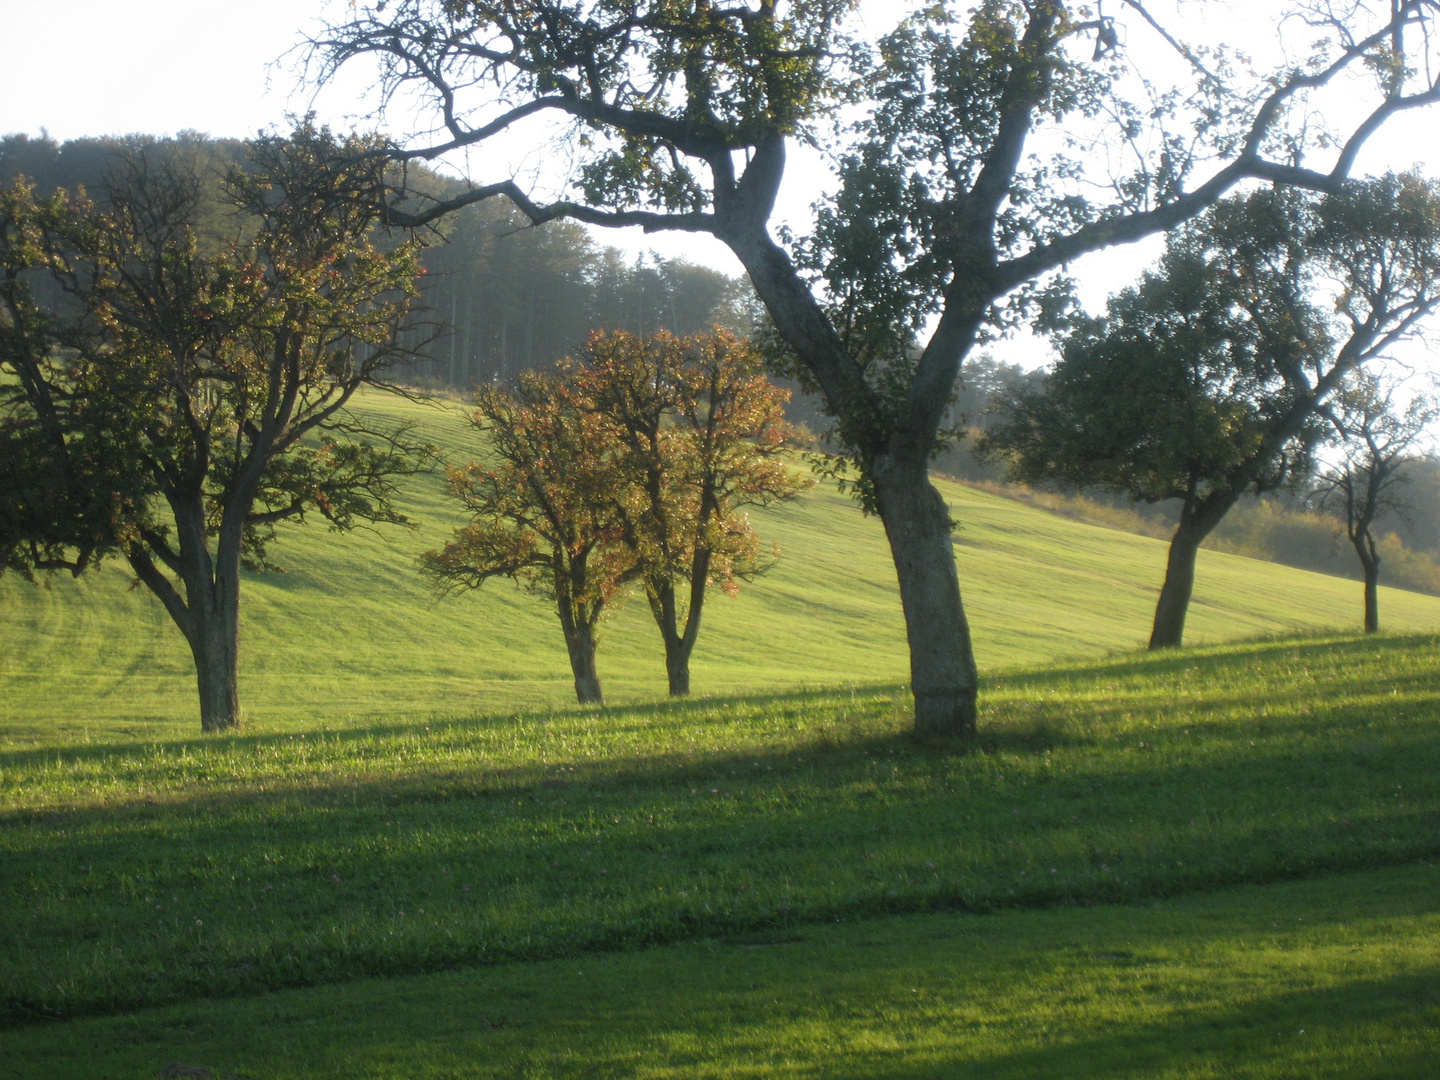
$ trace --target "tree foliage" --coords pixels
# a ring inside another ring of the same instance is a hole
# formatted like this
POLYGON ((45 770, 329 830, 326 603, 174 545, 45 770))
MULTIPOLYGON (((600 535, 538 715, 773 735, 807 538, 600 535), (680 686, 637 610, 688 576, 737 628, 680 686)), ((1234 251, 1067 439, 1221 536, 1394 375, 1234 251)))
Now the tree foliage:
POLYGON ((494 460, 447 468, 449 491, 471 518, 443 548, 426 552, 420 566, 446 589, 473 589, 496 577, 507 577, 555 604, 570 660, 579 702, 601 702, 602 689, 595 665, 598 624, 639 573, 632 548, 627 544, 616 489, 615 459, 620 450, 613 430, 597 412, 578 401, 572 387, 554 375, 523 374, 513 392, 492 384, 477 390, 472 421, 485 437, 494 460))
POLYGON ((1404 517, 1411 508, 1404 492, 1409 479, 1404 466, 1416 458, 1419 446, 1440 415, 1440 401, 1428 394, 1415 394, 1402 404, 1397 399, 1399 386, 1372 374, 1358 373, 1337 395, 1326 412, 1341 440, 1341 458, 1323 472, 1310 496, 1316 506, 1339 521, 1361 564, 1364 583, 1364 628, 1367 633, 1379 632, 1378 583, 1382 559, 1381 538, 1377 533, 1377 523, 1388 515, 1404 517))
POLYGON ((449 469, 450 491, 472 519, 444 547, 422 556, 422 567, 446 588, 476 588, 493 577, 507 576, 556 605, 580 701, 599 701, 602 693, 594 659, 600 622, 635 583, 643 587, 664 643, 671 693, 689 693, 689 663, 699 632, 706 591, 713 584, 730 593, 772 564, 744 510, 798 494, 809 482, 788 468, 784 455, 790 431, 782 416, 786 393, 765 380, 756 351, 726 331, 682 339, 669 334, 594 333, 580 358, 551 375, 526 374, 513 393, 495 385, 478 390, 473 422, 485 436, 494 460, 449 469))
MULTIPOLYGON (((14 407, 42 417, 52 399, 65 402, 66 414, 52 425, 82 456, 70 451, 72 500, 89 500, 123 476, 111 497, 113 532, 105 537, 163 604, 189 643, 196 662, 204 729, 225 728, 240 721, 235 679, 241 567, 264 568, 277 525, 318 513, 338 530, 362 521, 407 523, 394 504, 393 478, 419 469, 430 452, 401 431, 371 427, 347 407, 362 386, 386 386, 386 375, 406 353, 400 341, 411 321, 417 269, 415 244, 377 245, 372 190, 385 183, 383 158, 367 154, 374 145, 304 125, 287 136, 266 136, 249 145, 245 165, 228 170, 221 187, 233 221, 229 237, 214 233, 207 176, 182 158, 155 158, 141 145, 115 163, 98 202, 79 192, 29 206, 39 260, 63 288, 66 302, 51 311, 47 340, 36 344, 46 365, 11 398, 14 407)), ((18 445, 38 463, 47 443, 37 436, 18 445)), ((48 541, 76 546, 57 516, 48 541)), ((9 198, 24 203, 28 195, 18 187, 9 198)))
POLYGON ((62 208, 56 203, 40 204, 27 184, 0 189, 0 477, 0 571, 9 569, 33 580, 35 572, 67 571, 78 576, 94 562, 121 547, 136 501, 143 497, 132 472, 110 451, 105 432, 93 428, 93 418, 73 392, 67 374, 71 363, 54 350, 55 330, 51 317, 32 295, 32 279, 45 258, 44 227, 62 208))
POLYGON ((1018 391, 983 441, 990 454, 1007 456, 1015 479, 1103 489, 1141 501, 1180 500, 1180 513, 1151 647, 1180 643, 1196 549, 1245 491, 1262 492, 1309 477, 1314 444, 1326 433, 1321 407, 1358 370, 1410 334, 1440 303, 1440 189, 1409 176, 1386 176, 1320 199, 1273 187, 1223 201, 1201 219, 1173 234, 1158 268, 1112 299, 1103 318, 1083 318, 1063 341, 1061 357, 1041 388, 1018 391))
POLYGON ((698 635, 707 587, 717 585, 729 594, 774 563, 775 553, 766 554, 745 510, 795 496, 811 483, 790 468, 785 450, 793 432, 783 417, 788 394, 764 378, 761 357, 748 343, 719 328, 681 340, 664 332, 646 337, 624 333, 594 334, 575 374, 581 399, 607 422, 622 450, 616 462, 623 471, 622 507, 626 538, 636 558, 638 573, 665 646, 670 693, 689 693, 689 660, 698 635))

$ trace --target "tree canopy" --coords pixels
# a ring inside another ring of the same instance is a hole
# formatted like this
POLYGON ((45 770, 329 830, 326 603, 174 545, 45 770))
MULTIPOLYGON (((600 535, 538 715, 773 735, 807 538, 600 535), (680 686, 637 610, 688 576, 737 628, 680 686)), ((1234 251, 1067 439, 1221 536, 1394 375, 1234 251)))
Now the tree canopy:
POLYGON ((361 521, 407 523, 394 504, 393 478, 420 469, 430 451, 399 430, 369 425, 347 407, 362 386, 388 387, 388 376, 405 356, 419 269, 413 242, 378 246, 370 191, 383 182, 384 160, 364 154, 370 144, 303 125, 291 134, 262 137, 247 146, 246 161, 225 174, 222 197, 231 210, 229 235, 215 232, 209 199, 216 195, 203 172, 182 158, 151 156, 143 144, 116 160, 103 186, 104 202, 62 193, 39 205, 19 186, 5 197, 29 222, 23 257, 31 271, 45 269, 65 293, 26 350, 11 348, 0 359, 19 376, 0 402, 0 425, 26 473, 52 476, 63 492, 49 518, 21 523, 39 533, 30 557, 67 547, 78 570, 88 554, 115 550, 162 603, 189 643, 196 665, 203 729, 233 727, 240 719, 236 674, 241 567, 263 568, 278 525, 318 514, 339 530, 361 521), (82 525, 97 519, 87 508, 104 495, 107 532, 77 536, 72 506, 83 509, 82 525))
POLYGON ((989 453, 1007 455, 1016 479, 1104 489, 1141 501, 1180 500, 1180 518, 1152 635, 1152 647, 1180 644, 1197 548, 1245 491, 1263 492, 1309 477, 1312 448, 1329 426, 1319 410, 1358 370, 1407 337, 1440 305, 1440 189, 1411 176, 1386 176, 1319 198, 1272 187, 1228 199, 1171 236, 1159 267, 1110 301, 1104 317, 1080 319, 1044 385, 1014 394, 984 440, 989 453))
POLYGON ((664 332, 646 337, 623 333, 595 334, 580 359, 573 381, 581 402, 605 422, 619 446, 614 483, 627 543, 635 555, 637 571, 664 643, 670 693, 680 695, 689 693, 689 660, 697 640, 707 588, 715 584, 730 594, 772 565, 776 553, 766 553, 745 511, 795 496, 814 482, 793 470, 786 451, 794 430, 785 422, 783 408, 789 394, 765 379, 759 352, 730 333, 718 328, 682 340, 664 332))

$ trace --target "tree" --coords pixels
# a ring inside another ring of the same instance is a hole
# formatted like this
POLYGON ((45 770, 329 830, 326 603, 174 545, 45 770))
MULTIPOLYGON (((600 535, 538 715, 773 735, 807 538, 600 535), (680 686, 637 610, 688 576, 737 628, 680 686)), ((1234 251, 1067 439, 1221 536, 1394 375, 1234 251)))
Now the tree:
POLYGON ((730 592, 771 565, 744 510, 793 497, 811 483, 788 468, 785 447, 792 433, 782 411, 789 394, 767 381, 758 352, 732 334, 720 329, 683 339, 664 332, 644 337, 622 332, 593 335, 574 376, 579 398, 610 428, 621 449, 613 484, 629 546, 664 644, 670 695, 687 695, 690 687, 689 661, 697 641, 707 587, 714 584, 730 592))
MULTIPOLYGON (((113 543, 183 632, 195 660, 203 730, 224 730, 240 723, 237 676, 241 568, 263 568, 277 525, 318 512, 337 530, 361 521, 407 523, 393 504, 393 479, 420 469, 430 449, 411 442, 404 431, 375 428, 346 408, 362 386, 386 387, 385 372, 407 353, 400 340, 411 323, 417 248, 409 242, 383 250, 374 243, 374 190, 385 183, 383 158, 366 155, 374 143, 337 139, 306 124, 288 136, 265 136, 250 144, 244 168, 230 169, 223 183, 224 203, 240 214, 239 234, 226 239, 206 234, 202 221, 215 218, 204 174, 191 161, 133 146, 106 178, 101 204, 78 194, 29 211, 44 216, 38 242, 69 303, 53 312, 54 340, 38 347, 21 390, 26 407, 43 417, 51 401, 64 401, 66 412, 51 427, 87 451, 76 482, 66 481, 73 500, 86 501, 118 471, 128 479, 111 500, 114 530, 95 549, 113 543)), ((78 545, 59 515, 49 522, 54 543, 78 545)), ((24 445, 42 454, 39 436, 24 445)))
POLYGON ((580 406, 571 389, 554 377, 530 372, 521 376, 514 394, 493 384, 478 389, 471 422, 486 436, 494 461, 447 468, 450 493, 472 517, 441 549, 425 552, 419 563, 446 591, 478 588, 494 577, 506 577, 555 604, 569 656, 577 699, 582 704, 604 701, 595 662, 598 624, 638 574, 635 555, 625 539, 619 504, 614 496, 616 446, 613 431, 594 410, 580 406))
POLYGON ((1163 27, 1138 0, 1124 6, 1136 33, 1153 29, 1178 56, 1175 85, 1154 85, 1124 66, 1115 19, 1094 19, 1058 0, 983 0, 964 15, 931 4, 873 46, 845 33, 846 0, 801 0, 722 5, 706 0, 470 0, 399 0, 364 7, 312 40, 314 72, 322 81, 361 58, 374 62, 385 98, 414 90, 434 104, 439 137, 404 151, 402 158, 430 158, 506 136, 537 117, 573 124, 574 196, 540 202, 511 179, 482 184, 402 220, 418 223, 488 197, 507 196, 535 223, 563 216, 595 225, 709 233, 735 252, 801 372, 822 394, 859 474, 857 490, 883 522, 895 561, 908 634, 917 731, 973 735, 978 681, 952 548, 950 516, 926 472, 961 364, 977 342, 1053 308, 1055 273, 1085 253, 1175 228, 1248 179, 1336 191, 1370 135, 1391 116, 1439 100, 1431 0, 1364 0, 1341 9, 1317 4, 1303 10, 1309 49, 1295 68, 1252 75, 1226 50, 1194 50, 1163 27), (840 192, 825 208, 810 241, 783 246, 768 229, 792 139, 816 141, 842 101, 866 108, 855 129, 841 132, 840 192), (1326 90, 1341 93, 1358 120, 1347 134, 1314 123, 1326 90))
POLYGON ((1197 222, 1173 234, 1159 268, 1111 300, 1105 317, 1085 320, 1064 341, 1061 357, 1042 388, 1016 393, 984 441, 987 453, 1008 455, 1015 478, 1076 488, 1095 486, 1142 501, 1180 500, 1180 512, 1150 638, 1151 649, 1181 644, 1199 546, 1246 490, 1259 493, 1307 478, 1313 447, 1324 431, 1319 409, 1356 371, 1408 334, 1440 304, 1440 188, 1411 177, 1388 177, 1348 187, 1344 194, 1318 199, 1271 188, 1221 202, 1197 222))
POLYGON ((1319 507, 1340 520, 1361 564, 1364 584, 1364 632, 1378 633, 1378 583, 1382 559, 1375 530, 1377 520, 1386 515, 1402 515, 1410 508, 1403 491, 1408 479, 1404 467, 1415 458, 1414 449, 1440 415, 1440 402, 1424 393, 1413 396, 1401 409, 1395 401, 1397 387, 1371 375, 1362 374, 1353 379, 1326 411, 1342 441, 1343 458, 1323 473, 1311 497, 1319 507))

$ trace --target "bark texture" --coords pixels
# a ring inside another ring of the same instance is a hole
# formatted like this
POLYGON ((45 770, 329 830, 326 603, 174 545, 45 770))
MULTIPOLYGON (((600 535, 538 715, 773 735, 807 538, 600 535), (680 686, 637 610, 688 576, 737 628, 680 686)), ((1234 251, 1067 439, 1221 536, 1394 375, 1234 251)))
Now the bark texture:
POLYGON ((911 661, 911 686, 915 708, 915 732, 920 735, 970 738, 976 734, 978 678, 969 629, 962 602, 951 537, 949 510, 921 467, 875 469, 877 506, 890 544, 901 594, 911 661))
POLYGON ((1180 646, 1193 589, 1196 561, 1199 545, 1205 536, 1197 528, 1182 525, 1172 539, 1168 554, 1166 575, 1155 612, 1149 646, 1151 650, 1180 646))
POLYGON ((572 632, 567 633, 567 643, 577 700, 581 704, 603 704, 603 694, 595 663, 596 642, 592 627, 581 624, 576 626, 572 632))
POLYGON ((1378 583, 1381 561, 1376 546, 1370 537, 1368 530, 1355 540, 1355 546, 1362 564, 1364 583, 1364 631, 1368 634, 1379 633, 1378 602, 1378 583))
POLYGON ((1168 555, 1166 576, 1156 609, 1149 646, 1151 650, 1180 646, 1183 642, 1184 627, 1193 590, 1196 561, 1200 544, 1219 524, 1240 496, 1245 486, 1238 486, 1213 492, 1202 499, 1189 497, 1182 509, 1180 523, 1172 539, 1168 555))

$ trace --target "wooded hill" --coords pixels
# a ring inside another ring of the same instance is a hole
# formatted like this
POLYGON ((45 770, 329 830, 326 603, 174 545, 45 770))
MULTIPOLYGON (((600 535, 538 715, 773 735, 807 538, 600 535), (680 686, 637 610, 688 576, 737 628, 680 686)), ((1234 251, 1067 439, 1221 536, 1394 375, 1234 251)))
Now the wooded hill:
MULTIPOLYGON (((642 335, 663 329, 682 336, 708 330, 714 323, 748 334, 752 315, 749 286, 714 270, 679 260, 644 258, 631 262, 617 249, 597 244, 583 226, 563 220, 532 228, 503 200, 493 200, 451 215, 423 254, 430 332, 439 331, 410 378, 423 384, 462 390, 492 380, 508 381, 523 370, 545 369, 580 347, 591 329, 619 329, 642 335)), ((162 153, 204 154, 215 157, 216 171, 242 158, 242 142, 186 132, 171 140, 139 135, 118 138, 87 138, 63 142, 17 134, 0 137, 0 186, 24 175, 45 195, 60 186, 69 190, 83 187, 97 198, 116 151, 145 144, 162 153)), ((459 182, 411 165, 410 182, 417 189, 438 197, 459 189, 459 182)))

